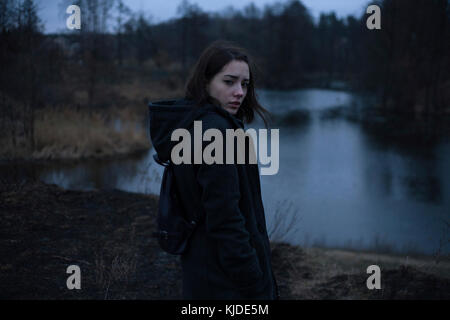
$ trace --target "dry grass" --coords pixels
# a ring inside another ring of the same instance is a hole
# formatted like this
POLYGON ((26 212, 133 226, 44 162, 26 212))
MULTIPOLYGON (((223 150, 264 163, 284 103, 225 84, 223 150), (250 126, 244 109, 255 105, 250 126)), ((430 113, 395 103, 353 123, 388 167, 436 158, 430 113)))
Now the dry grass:
POLYGON ((138 122, 135 113, 122 109, 111 110, 106 114, 95 112, 88 113, 84 111, 68 108, 57 110, 47 108, 39 111, 36 115, 35 122, 35 150, 30 154, 28 143, 22 135, 16 136, 16 146, 13 145, 11 137, 3 137, 0 156, 15 159, 19 158, 32 159, 69 159, 96 158, 127 154, 142 150, 148 149, 150 145, 146 127, 141 124, 145 121, 138 122), (115 123, 116 119, 120 119, 120 131, 115 123))
POLYGON ((135 79, 130 81, 125 81, 120 84, 99 88, 99 91, 116 98, 107 103, 114 106, 107 110, 107 114, 99 112, 88 113, 71 108, 67 108, 57 112, 47 109, 40 111, 36 118, 35 126, 36 144, 36 150, 31 157, 35 159, 74 159, 98 157, 104 157, 126 154, 150 148, 146 124, 147 114, 147 102, 162 99, 170 99, 182 96, 182 86, 177 79, 169 79, 164 82, 146 82, 135 79), (115 119, 120 119, 121 123, 119 131, 114 126, 115 119))
POLYGON ((183 95, 183 87, 180 80, 176 79, 169 79, 161 82, 153 81, 149 82, 136 79, 118 84, 112 86, 111 89, 116 94, 133 103, 129 105, 141 105, 148 101, 163 99, 169 99, 178 98, 183 95))
POLYGON ((12 137, 7 135, 0 136, 0 159, 24 159, 29 157, 29 146, 27 141, 24 136, 16 136, 16 145, 14 145, 12 141, 12 137))
MULTIPOLYGON (((15 110, 15 120, 12 124, 10 119, 0 119, 3 133, 0 137, 0 158, 13 159, 73 159, 106 157, 127 154, 150 148, 146 124, 148 112, 147 106, 148 102, 163 99, 175 99, 183 96, 183 83, 173 72, 159 80, 148 80, 135 74, 124 74, 123 80, 117 84, 98 83, 95 92, 95 108, 87 108, 88 96, 86 90, 75 86, 71 91, 71 96, 67 98, 66 106, 58 109, 45 108, 36 113, 34 123, 35 148, 32 153, 30 144, 25 137, 22 119, 25 115, 21 110, 26 110, 19 103, 5 96, 2 101, 15 110), (120 130, 115 129, 115 119, 120 119, 121 123, 120 130), (72 106, 85 106, 80 110, 72 106), (103 111, 91 111, 99 108, 103 111)), ((143 74, 153 74, 154 66, 142 65, 143 74)), ((63 84, 53 89, 63 92, 67 91, 68 84, 63 84)))
POLYGON ((107 116, 98 112, 88 114, 72 109, 65 109, 61 111, 42 110, 37 116, 35 133, 36 147, 32 155, 33 159, 78 159, 82 158, 111 156, 121 154, 127 154, 132 152, 149 148, 150 146, 145 128, 136 129, 136 123, 129 119, 120 118, 122 122, 122 126, 121 130, 114 129, 114 121, 108 120, 107 116))
POLYGON ((289 200, 285 199, 277 202, 276 209, 270 224, 268 224, 268 235, 272 242, 283 242, 288 235, 299 232, 299 225, 302 218, 301 217, 298 210, 294 206, 293 202, 289 200))
MULTIPOLYGON (((361 252, 355 252, 344 250, 317 248, 302 248, 282 243, 273 243, 272 248, 273 254, 278 264, 275 268, 279 270, 278 278, 287 285, 291 299, 323 299, 325 294, 329 291, 334 291, 333 285, 339 285, 346 294, 336 295, 341 299, 364 299, 369 298, 371 293, 365 287, 364 281, 355 283, 354 279, 368 279, 367 267, 371 265, 379 265, 381 272, 381 278, 383 284, 383 276, 393 270, 399 270, 411 268, 425 274, 435 276, 441 279, 450 279, 450 263, 448 259, 438 262, 432 257, 412 257, 407 256, 361 252)), ((391 282, 385 282, 387 287, 391 282)))
POLYGON ((95 281, 97 288, 104 292, 104 299, 110 298, 110 291, 113 287, 117 294, 125 291, 136 276, 138 248, 135 237, 135 229, 133 226, 130 231, 120 228, 116 232, 117 236, 123 238, 124 234, 130 236, 118 246, 111 243, 111 245, 103 247, 100 251, 95 252, 94 265, 95 281))

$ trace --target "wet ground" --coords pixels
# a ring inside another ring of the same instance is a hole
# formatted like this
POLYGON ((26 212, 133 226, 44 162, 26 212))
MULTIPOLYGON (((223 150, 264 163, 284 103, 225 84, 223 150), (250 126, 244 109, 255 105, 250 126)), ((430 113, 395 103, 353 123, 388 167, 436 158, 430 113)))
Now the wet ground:
MULTIPOLYGON (((150 235, 154 231, 158 197, 115 190, 91 191, 87 192, 65 190, 59 187, 38 182, 14 184, 3 181, 0 185, 0 299, 121 299, 164 300, 181 298, 181 272, 177 257, 165 254, 150 235), (66 281, 70 275, 66 272, 69 265, 79 265, 81 273, 81 290, 67 290, 66 281)), ((361 253, 295 247, 285 244, 273 243, 273 265, 280 289, 281 299, 450 299, 449 258, 416 260, 405 264, 403 257, 377 256, 370 257, 361 253), (364 266, 379 262, 382 270, 382 290, 368 290, 366 286, 367 274, 364 266)))

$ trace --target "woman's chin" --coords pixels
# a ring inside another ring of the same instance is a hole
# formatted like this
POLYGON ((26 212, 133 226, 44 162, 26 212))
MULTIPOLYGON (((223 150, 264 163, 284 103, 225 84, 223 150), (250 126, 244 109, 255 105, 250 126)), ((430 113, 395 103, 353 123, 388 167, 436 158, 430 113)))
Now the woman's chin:
POLYGON ((233 107, 227 106, 223 108, 231 114, 234 115, 236 115, 239 109, 239 107, 233 107))

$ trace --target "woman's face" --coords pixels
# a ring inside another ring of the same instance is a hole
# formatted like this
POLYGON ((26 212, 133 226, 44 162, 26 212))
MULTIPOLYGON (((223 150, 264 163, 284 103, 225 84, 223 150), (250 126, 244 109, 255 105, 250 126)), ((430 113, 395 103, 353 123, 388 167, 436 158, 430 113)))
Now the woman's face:
POLYGON ((233 60, 225 65, 220 72, 215 75, 207 85, 206 89, 209 95, 219 101, 222 108, 234 115, 237 113, 246 95, 250 79, 249 72, 249 68, 246 62, 237 60, 233 60))

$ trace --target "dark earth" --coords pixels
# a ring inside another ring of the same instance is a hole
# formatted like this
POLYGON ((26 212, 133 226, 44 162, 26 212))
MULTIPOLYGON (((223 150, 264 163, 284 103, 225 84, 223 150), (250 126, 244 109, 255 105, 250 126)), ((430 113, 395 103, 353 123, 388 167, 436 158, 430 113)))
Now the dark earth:
MULTIPOLYGON (((158 196, 137 194, 114 190, 86 191, 71 191, 39 182, 13 183, 2 181, 0 185, 0 300, 92 299, 160 300, 181 299, 181 271, 177 256, 168 255, 160 249, 155 239, 150 237, 155 228, 158 196), (69 276, 66 269, 71 265, 78 265, 81 271, 81 290, 69 290, 65 284, 69 276)), ((319 276, 319 269, 311 263, 304 249, 282 243, 272 243, 272 250, 274 271, 279 284, 281 300, 298 299, 450 299, 450 281, 448 277, 425 273, 413 267, 404 266, 383 270, 383 290, 368 290, 366 286, 367 273, 344 272, 337 275, 319 276)))

